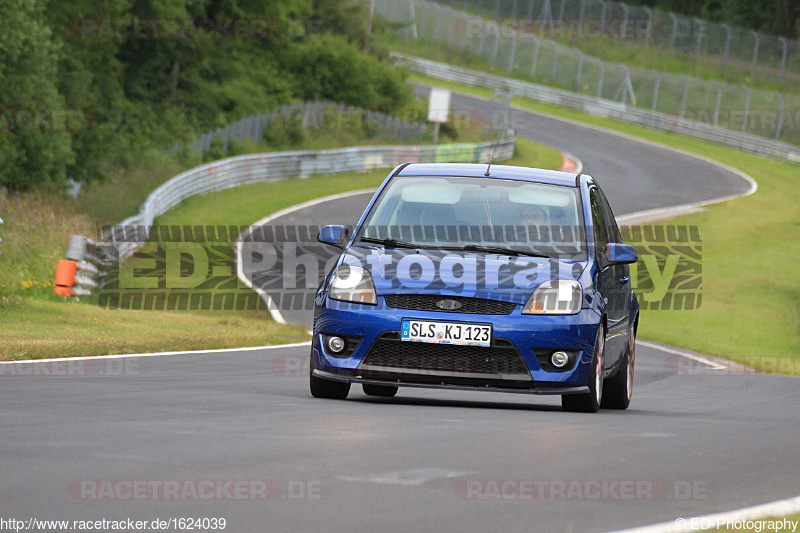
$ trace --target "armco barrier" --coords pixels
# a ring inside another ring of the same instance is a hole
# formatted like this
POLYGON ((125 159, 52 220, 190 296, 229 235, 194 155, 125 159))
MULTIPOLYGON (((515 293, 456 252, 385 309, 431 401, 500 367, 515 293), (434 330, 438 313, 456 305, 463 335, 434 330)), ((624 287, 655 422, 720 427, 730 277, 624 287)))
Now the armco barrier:
MULTIPOLYGON (((405 162, 488 162, 496 143, 489 141, 484 143, 417 146, 375 146, 346 148, 317 151, 313 150, 246 155, 229 158, 196 167, 169 180, 148 196, 138 214, 125 220, 111 230, 108 240, 116 243, 121 257, 125 257, 139 246, 140 242, 128 242, 127 237, 120 238, 125 227, 140 226, 145 229, 145 236, 154 219, 187 198, 198 194, 225 189, 241 185, 283 179, 294 176, 305 178, 313 174, 330 174, 348 172, 362 172, 378 168, 389 168, 405 162)), ((495 159, 500 160, 509 159, 513 154, 515 138, 513 132, 499 142, 495 159)))
POLYGON ((68 259, 80 262, 93 271, 92 276, 76 273, 74 286, 68 287, 74 295, 89 294, 102 277, 103 265, 109 259, 106 250, 111 246, 120 260, 126 258, 147 239, 155 218, 185 199, 198 194, 254 183, 279 180, 294 176, 306 178, 314 174, 331 174, 349 172, 362 172, 379 168, 390 168, 405 162, 468 162, 487 163, 496 147, 495 161, 508 160, 513 154, 515 138, 511 128, 499 142, 466 143, 458 144, 414 146, 376 146, 269 153, 238 156, 198 166, 169 180, 150 194, 136 215, 109 229, 102 246, 88 238, 74 235, 70 239, 68 259), (131 227, 136 227, 136 240, 130 240, 131 227))
POLYGON ((104 248, 91 239, 78 235, 72 235, 69 240, 66 259, 59 261, 56 269, 54 294, 67 297, 90 295, 92 291, 102 280, 104 268, 113 258, 108 256, 104 248))
POLYGON ((721 144, 752 153, 794 163, 800 163, 800 148, 790 144, 736 131, 683 119, 676 116, 649 110, 618 102, 473 70, 412 56, 391 52, 394 62, 410 70, 441 80, 508 92, 515 96, 527 97, 538 102, 546 103, 577 110, 596 116, 628 122, 650 128, 668 131, 691 137, 721 144))

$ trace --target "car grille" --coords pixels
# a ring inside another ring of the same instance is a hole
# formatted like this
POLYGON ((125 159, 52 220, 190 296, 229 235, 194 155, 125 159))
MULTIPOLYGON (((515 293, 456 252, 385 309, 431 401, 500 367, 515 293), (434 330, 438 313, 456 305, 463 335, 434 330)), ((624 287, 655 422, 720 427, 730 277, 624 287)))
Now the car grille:
POLYGON ((400 371, 440 372, 447 375, 470 374, 494 375, 503 374, 529 375, 529 370, 512 342, 506 339, 495 338, 491 347, 465 346, 401 341, 398 332, 388 332, 381 335, 373 344, 361 364, 362 370, 373 371, 389 370, 400 371))
POLYGON ((478 298, 453 297, 440 295, 399 294, 385 296, 386 302, 389 307, 427 311, 437 311, 494 315, 508 315, 514 310, 516 303, 478 298), (438 307, 437 303, 443 300, 453 300, 461 304, 460 309, 443 309, 438 307))

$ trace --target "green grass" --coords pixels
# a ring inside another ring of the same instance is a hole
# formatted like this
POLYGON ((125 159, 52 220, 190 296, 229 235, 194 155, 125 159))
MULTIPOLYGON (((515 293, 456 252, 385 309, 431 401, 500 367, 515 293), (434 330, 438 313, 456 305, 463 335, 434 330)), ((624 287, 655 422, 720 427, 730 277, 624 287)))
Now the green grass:
POLYGON ((69 234, 93 235, 95 226, 90 217, 77 211, 71 203, 56 197, 33 192, 11 196, 0 193, 0 214, 4 220, 0 260, 0 360, 57 357, 174 350, 208 349, 241 346, 254 346, 298 341, 309 338, 303 329, 274 323, 266 311, 200 312, 117 311, 55 296, 53 286, 56 263, 65 256, 69 234))
POLYGON ((167 180, 188 169, 189 165, 164 157, 150 157, 144 159, 139 167, 131 169, 119 168, 109 173, 110 177, 103 181, 90 183, 82 188, 75 203, 79 210, 89 215, 98 226, 117 224, 126 218, 135 215, 150 193, 167 180))
POLYGON ((207 311, 198 313, 154 311, 110 310, 91 305, 85 305, 72 301, 67 302, 31 299, 27 301, 22 309, 0 309, 0 319, 3 325, 3 336, 0 360, 7 360, 183 350, 214 349, 299 342, 307 340, 309 335, 301 327, 278 324, 270 319, 266 311, 255 312, 243 311, 207 311))
MULTIPOLYGON (((639 333, 642 337, 729 358, 766 371, 800 376, 800 270, 795 266, 800 254, 800 203, 800 166, 767 159, 725 147, 665 132, 657 131, 522 99, 514 99, 512 103, 529 109, 602 127, 702 155, 743 171, 759 182, 757 194, 708 207, 707 211, 672 219, 675 224, 700 226, 703 236, 702 276, 703 282, 701 308, 690 311, 642 311, 639 333)), ((491 91, 453 84, 413 74, 410 79, 446 87, 486 97, 491 91)))
POLYGON ((629 40, 625 42, 607 38, 595 38, 591 39, 570 41, 562 39, 557 40, 562 44, 576 47, 586 53, 605 61, 677 75, 746 85, 750 87, 787 93, 798 93, 798 87, 789 80, 779 84, 777 69, 763 70, 757 67, 754 76, 750 76, 750 63, 744 64, 740 61, 730 60, 726 70, 722 70, 722 59, 701 55, 698 61, 694 53, 674 52, 664 49, 639 45, 635 41, 629 40))
POLYGON ((278 210, 316 198, 347 191, 371 188, 376 188, 388 174, 387 168, 358 174, 326 175, 314 175, 305 179, 291 178, 285 180, 245 185, 225 190, 191 197, 158 218, 157 225, 209 224, 214 225, 248 225, 278 210))
MULTIPOLYGON (((54 196, 36 192, 17 194, 7 194, 0 189, 0 216, 6 223, 0 227, 0 235, 3 240, 0 246, 0 313, 5 307, 20 305, 24 299, 46 297, 52 294, 55 268, 58 260, 63 259, 66 253, 69 235, 73 233, 94 236, 95 226, 89 216, 78 213, 69 202, 54 196)), ((0 317, 0 332, 4 329, 4 323, 0 317)), ((0 333, 0 344, 4 336, 0 333)))

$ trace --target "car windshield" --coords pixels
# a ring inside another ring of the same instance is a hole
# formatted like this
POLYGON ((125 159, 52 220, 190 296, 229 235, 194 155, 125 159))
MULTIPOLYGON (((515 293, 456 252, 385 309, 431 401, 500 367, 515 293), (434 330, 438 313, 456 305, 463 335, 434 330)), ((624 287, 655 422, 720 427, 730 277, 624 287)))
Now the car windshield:
POLYGON ((578 192, 576 188, 506 179, 469 177, 410 176, 394 178, 373 207, 359 235, 361 242, 407 247, 413 245, 421 248, 470 249, 477 251, 518 253, 578 260, 585 259, 586 248, 578 192))

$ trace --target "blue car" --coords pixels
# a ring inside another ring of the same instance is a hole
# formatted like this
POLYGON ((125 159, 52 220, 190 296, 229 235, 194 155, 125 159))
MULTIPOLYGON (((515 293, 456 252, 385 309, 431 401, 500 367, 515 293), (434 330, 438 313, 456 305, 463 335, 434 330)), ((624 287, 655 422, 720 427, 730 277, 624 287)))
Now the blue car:
POLYGON ((313 397, 346 399, 352 383, 360 383, 367 395, 393 397, 400 386, 560 395, 566 411, 596 412, 601 408, 627 409, 632 393, 639 305, 631 287, 629 264, 637 261, 636 249, 623 243, 611 208, 596 180, 588 175, 509 166, 468 164, 403 164, 394 169, 377 191, 355 227, 323 225, 317 240, 343 250, 316 293, 311 359, 310 386, 313 397))

